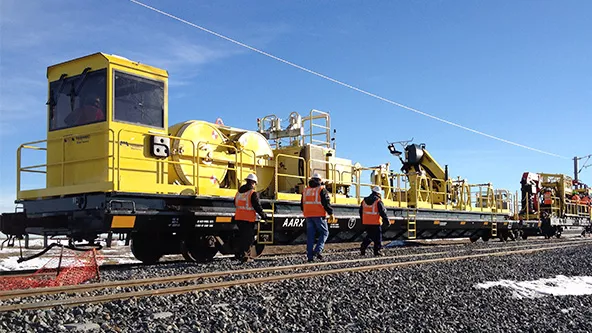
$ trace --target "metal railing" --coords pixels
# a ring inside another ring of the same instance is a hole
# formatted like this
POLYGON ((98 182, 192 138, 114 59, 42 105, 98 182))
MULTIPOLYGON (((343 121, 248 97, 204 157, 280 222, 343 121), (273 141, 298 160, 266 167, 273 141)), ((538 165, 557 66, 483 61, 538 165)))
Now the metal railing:
MULTIPOLYGON (((81 134, 70 134, 51 139, 40 140, 24 143, 17 148, 16 169, 16 185, 17 197, 20 197, 22 181, 22 173, 30 173, 45 174, 47 178, 48 168, 60 166, 60 186, 65 186, 65 167, 68 165, 84 162, 107 159, 113 159, 115 155, 106 153, 106 155, 86 159, 66 160, 65 145, 68 142, 67 139, 74 138, 81 135, 90 136, 108 133, 109 137, 109 142, 112 146, 112 152, 115 152, 114 143, 114 133, 110 128, 106 131, 104 130, 81 134), (45 158, 47 162, 47 146, 51 143, 60 141, 62 146, 61 160, 60 162, 50 163, 45 163, 27 166, 22 166, 23 150, 27 150, 45 151, 46 155, 45 158), (45 143, 46 147, 41 147, 37 145, 45 143), (46 170, 37 170, 42 168, 46 170)), ((115 176, 114 170, 111 166, 112 177, 115 176)))
POLYGON ((302 166, 306 165, 306 161, 303 157, 295 156, 284 154, 277 154, 275 157, 275 164, 274 187, 274 193, 273 195, 276 200, 278 199, 278 194, 280 193, 279 188, 279 181, 280 177, 296 179, 302 180, 305 185, 308 178, 308 168, 304 168, 304 175, 302 176, 292 174, 288 174, 280 173, 279 170, 280 158, 297 160, 298 162, 302 161, 302 166))
MULTIPOLYGON (((472 185, 461 182, 426 177, 419 174, 401 174, 393 173, 380 167, 359 167, 341 163, 310 159, 306 160, 302 157, 283 154, 279 154, 274 157, 274 180, 273 197, 277 200, 280 193, 279 179, 297 179, 305 184, 310 174, 314 173, 313 164, 324 164, 328 176, 326 180, 331 188, 331 200, 334 204, 344 193, 338 193, 338 187, 349 187, 348 198, 355 199, 359 205, 362 199, 362 188, 367 187, 380 186, 384 193, 384 198, 393 202, 400 207, 410 203, 427 203, 432 208, 439 206, 446 209, 471 210, 490 208, 494 210, 502 210, 505 203, 509 207, 510 194, 506 191, 497 195, 489 184, 484 193, 482 188, 486 184, 472 185), (304 166, 304 175, 280 173, 280 162, 283 158, 296 160, 304 166), (363 172, 371 172, 379 175, 369 183, 361 182, 363 172), (471 188, 479 187, 474 205, 472 201, 471 188), (377 183, 376 179, 387 179, 386 183, 377 183), (410 190, 410 183, 414 184, 414 188, 410 190), (445 190, 435 190, 436 187, 445 190)), ((172 148, 174 142, 183 142, 189 145, 192 151, 183 157, 192 159, 188 161, 146 157, 142 154, 136 157, 121 150, 120 144, 123 134, 151 135, 145 132, 126 129, 119 130, 115 139, 115 133, 109 128, 109 145, 111 145, 111 154, 92 158, 66 161, 65 147, 62 143, 62 162, 21 167, 21 150, 28 149, 47 151, 47 148, 36 146, 49 140, 41 140, 23 144, 17 151, 17 193, 21 192, 21 172, 47 173, 37 168, 60 166, 61 178, 61 185, 64 186, 64 174, 66 165, 102 159, 111 159, 109 166, 115 190, 122 190, 121 173, 127 171, 161 173, 161 184, 175 186, 164 180, 164 173, 168 171, 169 165, 178 165, 191 168, 191 173, 184 175, 191 180, 191 184, 184 184, 194 189, 196 195, 205 194, 200 192, 200 177, 206 168, 210 169, 215 168, 234 172, 234 183, 238 189, 245 167, 256 172, 258 157, 252 149, 240 149, 232 145, 212 143, 205 141, 195 142, 189 139, 173 136, 161 135, 170 139, 172 148), (207 145, 214 147, 213 151, 221 149, 231 152, 234 158, 222 159, 215 159, 213 164, 201 165, 202 158, 215 158, 204 154, 201 148, 207 145), (123 165, 122 160, 148 161, 161 164, 163 168, 150 169, 123 165), (252 156, 254 161, 244 161, 243 156, 252 156)), ((590 208, 575 206, 575 213, 581 215, 590 214, 590 208)), ((89 135, 103 134, 107 131, 97 131, 89 135)), ((73 136, 68 135, 53 140, 62 140, 73 136)), ((172 150, 171 155, 180 153, 172 150)))
MULTIPOLYGON (((121 152, 118 149, 117 158, 117 164, 115 167, 118 173, 118 178, 122 169, 120 162, 122 158, 132 160, 157 162, 162 163, 168 168, 168 164, 187 165, 192 167, 192 172, 190 176, 192 183, 183 185, 193 185, 196 195, 201 194, 199 185, 200 175, 204 168, 223 169, 229 171, 234 171, 235 175, 235 185, 240 188, 240 179, 244 170, 243 152, 253 155, 253 164, 248 164, 253 169, 256 174, 257 162, 257 156, 253 150, 242 148, 238 148, 232 145, 213 143, 206 141, 200 141, 196 143, 192 140, 174 136, 164 136, 170 139, 171 145, 173 140, 177 140, 191 143, 192 154, 184 156, 190 156, 192 162, 177 161, 173 161, 169 159, 162 159, 142 157, 131 157, 121 156, 121 152), (223 148, 233 152, 234 158, 234 168, 227 165, 219 165, 212 163, 206 166, 202 166, 200 162, 202 157, 208 156, 201 156, 202 152, 201 147, 212 146, 218 148, 223 148)), ((121 134, 125 132, 147 135, 145 132, 123 129, 118 132, 118 143, 121 139, 121 134)), ((122 170, 135 171, 150 172, 144 169, 126 168, 122 170)), ((118 180, 118 190, 122 187, 118 180)), ((154 173, 159 173, 158 169, 154 169, 154 173)), ((178 151, 173 153, 181 155, 178 151)))
POLYGON ((385 198, 397 203, 400 208, 403 202, 408 203, 409 182, 407 176, 408 175, 398 173, 389 173, 388 177, 387 194, 385 198), (404 184, 404 186, 401 185, 404 184))
POLYGON ((309 133, 304 135, 304 139, 308 138, 309 139, 308 143, 323 147, 330 148, 331 137, 330 130, 330 117, 329 113, 312 109, 308 117, 303 117, 302 120, 303 127, 306 128, 306 124, 308 121, 309 133), (324 124, 315 123, 315 120, 320 120, 324 120, 324 124), (320 136, 325 138, 325 140, 319 140, 315 138, 320 136), (321 129, 321 131, 315 132, 315 128, 321 129))

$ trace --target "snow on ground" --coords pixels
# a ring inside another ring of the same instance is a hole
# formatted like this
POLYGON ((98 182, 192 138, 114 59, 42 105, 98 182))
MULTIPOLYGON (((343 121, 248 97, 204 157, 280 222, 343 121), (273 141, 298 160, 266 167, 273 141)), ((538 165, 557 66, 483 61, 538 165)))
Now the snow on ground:
MULTIPOLYGON (((60 255, 62 249, 58 247, 52 249, 40 257, 19 263, 17 261, 20 255, 19 241, 15 240, 14 247, 8 247, 4 246, 0 253, 0 271, 23 270, 39 269, 43 267, 57 267, 57 259, 60 255)), ((101 235, 101 242, 103 249, 97 252, 99 253, 99 265, 108 264, 140 263, 140 261, 136 260, 130 250, 129 246, 125 246, 125 240, 120 240, 114 235, 111 248, 107 248, 105 243, 106 235, 101 235)), ((24 257, 39 253, 43 248, 43 237, 37 236, 31 236, 29 243, 29 249, 24 248, 25 240, 21 240, 22 249, 24 257)), ((62 264, 67 264, 70 262, 68 258, 72 258, 75 253, 80 255, 80 252, 64 249, 63 253, 64 257, 62 264)), ((49 244, 57 242, 56 240, 51 238, 47 240, 49 244)), ((67 240, 61 240, 61 244, 67 245, 67 240)))
POLYGON ((498 286, 510 289, 513 293, 513 297, 521 299, 524 298, 538 298, 548 296, 586 295, 592 295, 592 276, 579 276, 569 277, 561 275, 551 278, 529 281, 518 281, 508 280, 492 281, 476 284, 475 288, 486 289, 498 286))
POLYGON ((45 257, 40 257, 36 258, 20 263, 17 262, 18 256, 13 256, 9 257, 0 259, 0 271, 25 270, 34 269, 38 269, 49 263, 52 260, 45 257))

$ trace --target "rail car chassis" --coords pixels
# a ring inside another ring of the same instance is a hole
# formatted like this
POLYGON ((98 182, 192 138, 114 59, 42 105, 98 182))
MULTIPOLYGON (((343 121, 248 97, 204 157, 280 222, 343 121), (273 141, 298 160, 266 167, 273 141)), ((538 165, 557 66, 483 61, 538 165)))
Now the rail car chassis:
MULTIPOLYGON (((131 238, 131 249, 137 259, 152 264, 165 254, 183 254, 188 261, 208 261, 219 251, 224 254, 235 254, 237 229, 232 217, 235 211, 232 198, 136 193, 108 192, 35 200, 21 201, 23 212, 1 214, 0 231, 18 238, 28 234, 47 236, 65 235, 76 241, 94 242, 99 234, 112 232, 129 234, 131 238)), ((416 209, 416 239, 451 238, 469 238, 473 241, 480 239, 487 241, 495 236, 504 239, 520 237, 525 238, 540 233, 541 222, 535 221, 525 221, 521 222, 509 220, 506 215, 486 212, 446 211, 431 209, 416 209)), ((282 245, 293 244, 302 244, 306 242, 306 224, 298 203, 293 201, 279 201, 262 199, 262 206, 271 213, 273 222, 258 222, 258 237, 254 240, 253 255, 259 255, 266 244, 282 245)), ((336 222, 329 224, 329 233, 328 243, 361 241, 364 231, 358 212, 358 207, 351 205, 334 205, 336 222)), ((391 224, 383 232, 383 237, 386 241, 409 239, 408 220, 409 208, 392 208, 387 208, 391 224)))

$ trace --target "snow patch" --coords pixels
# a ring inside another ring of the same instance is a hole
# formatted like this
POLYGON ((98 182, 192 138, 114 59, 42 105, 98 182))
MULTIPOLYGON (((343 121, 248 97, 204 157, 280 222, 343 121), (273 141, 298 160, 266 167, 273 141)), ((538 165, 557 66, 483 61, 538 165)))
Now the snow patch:
POLYGON ((529 281, 518 281, 508 280, 492 281, 476 284, 475 287, 479 289, 487 289, 498 286, 512 290, 512 296, 519 299, 526 298, 538 298, 548 296, 588 295, 592 295, 592 276, 581 276, 569 277, 561 275, 557 275, 556 277, 529 281))
POLYGON ((42 257, 36 258, 20 263, 17 262, 18 257, 16 256, 0 259, 0 271, 24 270, 33 269, 40 269, 50 261, 48 258, 44 258, 42 257))

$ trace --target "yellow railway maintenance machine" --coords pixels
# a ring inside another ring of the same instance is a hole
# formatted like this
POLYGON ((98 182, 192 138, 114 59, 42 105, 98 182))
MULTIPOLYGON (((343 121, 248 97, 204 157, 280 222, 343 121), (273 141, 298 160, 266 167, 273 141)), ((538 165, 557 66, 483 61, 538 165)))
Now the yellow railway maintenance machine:
POLYGON ((17 203, 23 206, 20 212, 2 214, 0 231, 17 238, 27 234, 68 236, 73 241, 92 241, 105 232, 130 233, 133 254, 145 263, 157 262, 164 254, 182 253, 187 260, 208 261, 219 251, 226 254, 235 253, 234 195, 248 173, 256 173, 259 180, 258 189, 272 221, 260 221, 253 251, 260 254, 265 244, 293 244, 305 242, 306 228, 300 207, 300 195, 311 173, 321 173, 331 197, 337 219, 330 224, 330 242, 358 241, 363 232, 357 208, 372 185, 381 185, 392 224, 383 234, 386 240, 443 237, 470 237, 474 240, 502 235, 507 231, 511 196, 505 191, 495 191, 490 184, 472 185, 461 179, 449 179, 447 170, 442 169, 422 145, 405 145, 404 154, 391 145, 389 149, 403 161, 402 173, 391 171, 389 163, 369 168, 337 156, 328 113, 315 110, 304 116, 294 112, 284 121, 272 114, 257 120, 258 129, 254 131, 227 126, 220 120, 213 123, 197 120, 168 125, 168 75, 166 71, 117 56, 97 53, 49 67, 47 71, 48 85, 48 139, 21 145, 17 153, 17 203), (46 183, 43 189, 22 189, 31 173, 42 173, 46 183), (25 166, 25 154, 45 153, 45 159, 25 166))
POLYGON ((516 220, 520 220, 519 224, 527 235, 542 235, 549 238, 554 236, 558 238, 564 233, 581 234, 590 233, 592 225, 592 189, 579 181, 575 181, 569 176, 562 174, 524 172, 521 181, 521 209, 516 209, 517 215, 516 220))

